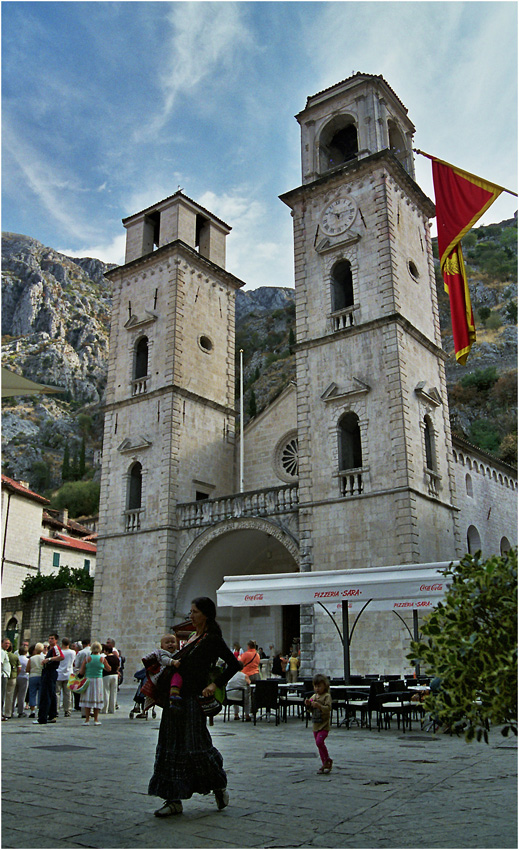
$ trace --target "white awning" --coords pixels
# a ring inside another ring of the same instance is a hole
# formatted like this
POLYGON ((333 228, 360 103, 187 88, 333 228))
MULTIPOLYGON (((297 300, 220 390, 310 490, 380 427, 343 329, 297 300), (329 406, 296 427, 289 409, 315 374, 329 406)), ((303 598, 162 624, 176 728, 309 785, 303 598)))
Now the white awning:
POLYGON ((53 387, 36 383, 13 372, 2 366, 1 374, 2 386, 1 394, 2 398, 32 395, 44 393, 48 394, 53 393, 61 393, 65 392, 65 388, 53 387))
POLYGON ((348 608, 354 613, 361 610, 368 601, 373 600, 368 610, 392 610, 396 611, 433 608, 443 597, 448 587, 445 578, 440 571, 448 568, 451 562, 437 562, 426 564, 398 565, 360 569, 238 576, 225 576, 223 585, 217 590, 217 603, 219 607, 250 607, 272 605, 322 603, 330 611, 341 610, 343 601, 348 601, 348 608))

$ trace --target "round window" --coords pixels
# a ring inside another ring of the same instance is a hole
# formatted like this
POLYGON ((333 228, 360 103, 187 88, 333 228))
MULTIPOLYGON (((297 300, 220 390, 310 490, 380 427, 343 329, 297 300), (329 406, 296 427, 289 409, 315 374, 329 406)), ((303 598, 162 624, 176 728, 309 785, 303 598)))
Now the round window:
POLYGON ((299 469, 298 464, 298 440, 297 431, 294 430, 285 435, 278 443, 275 450, 274 459, 274 465, 277 473, 280 478, 288 483, 293 483, 297 481, 299 469))
POLYGON ((210 353, 213 348, 213 344, 210 338, 204 335, 199 337, 199 344, 202 349, 205 353, 210 353))

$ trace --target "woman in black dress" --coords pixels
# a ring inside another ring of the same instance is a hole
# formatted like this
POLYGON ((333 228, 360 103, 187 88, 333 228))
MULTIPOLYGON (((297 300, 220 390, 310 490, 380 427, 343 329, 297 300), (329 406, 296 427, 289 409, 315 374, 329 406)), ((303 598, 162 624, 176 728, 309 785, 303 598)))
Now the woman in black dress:
POLYGON ((198 698, 212 696, 217 687, 223 687, 240 668, 240 664, 223 640, 221 630, 216 621, 216 609, 212 600, 206 597, 197 597, 191 604, 190 616, 195 632, 189 639, 179 654, 180 665, 178 669, 183 681, 181 691, 182 707, 181 711, 170 710, 168 701, 164 702, 156 754, 154 772, 149 784, 148 794, 161 797, 165 800, 163 806, 154 812, 156 816, 163 817, 182 813, 182 799, 189 799, 193 793, 207 794, 213 791, 218 809, 224 809, 228 804, 227 781, 221 754, 213 745, 198 698), (208 684, 211 669, 219 659, 223 660, 225 667, 214 683, 208 684))

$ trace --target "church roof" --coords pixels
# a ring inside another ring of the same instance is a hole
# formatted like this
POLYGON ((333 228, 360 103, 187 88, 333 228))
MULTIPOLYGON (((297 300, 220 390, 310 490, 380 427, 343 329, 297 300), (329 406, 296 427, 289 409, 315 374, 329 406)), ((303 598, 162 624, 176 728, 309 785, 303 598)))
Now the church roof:
POLYGON ((377 80, 383 83, 391 93, 398 103, 399 103, 406 114, 409 112, 393 89, 381 75, 368 74, 361 72, 356 72, 354 75, 327 88, 311 96, 307 97, 306 108, 310 106, 312 101, 316 98, 340 88, 346 84, 356 80, 360 82, 363 80, 377 80))
POLYGON ((135 218, 144 214, 150 213, 165 204, 166 204, 176 198, 181 198, 192 204, 201 212, 205 214, 214 221, 219 223, 229 231, 233 229, 221 219, 192 199, 185 194, 180 188, 179 190, 170 196, 140 211, 122 219, 122 223, 125 224, 135 218))

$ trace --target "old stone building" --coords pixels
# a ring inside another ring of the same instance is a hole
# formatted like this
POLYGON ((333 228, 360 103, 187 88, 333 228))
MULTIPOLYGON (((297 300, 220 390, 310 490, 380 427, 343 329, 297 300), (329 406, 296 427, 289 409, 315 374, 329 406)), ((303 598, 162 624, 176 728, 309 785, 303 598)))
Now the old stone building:
MULTIPOLYGON (((225 239, 231 228, 180 192, 124 220, 127 231, 126 263, 108 274, 114 287, 93 626, 93 635, 113 634, 134 664, 155 644, 159 633, 185 617, 194 595, 215 595, 225 576, 377 567, 394 564, 446 562, 461 556, 478 538, 485 555, 516 544, 517 481, 512 470, 469 447, 452 447, 429 226, 435 207, 415 182, 412 143, 414 128, 401 101, 382 77, 358 74, 308 99, 301 114, 302 185, 281 197, 292 211, 294 227, 297 380, 244 430, 242 471, 234 410, 234 296, 243 283, 225 270, 225 239)), ((293 637, 300 637, 305 671, 340 672, 341 650, 329 614, 316 605, 292 605, 288 597, 285 605, 219 610, 219 618, 228 641, 250 639, 287 649, 293 637)), ((383 611, 366 612, 358 623, 352 648, 352 672, 403 672, 409 636, 406 621, 383 611)))

